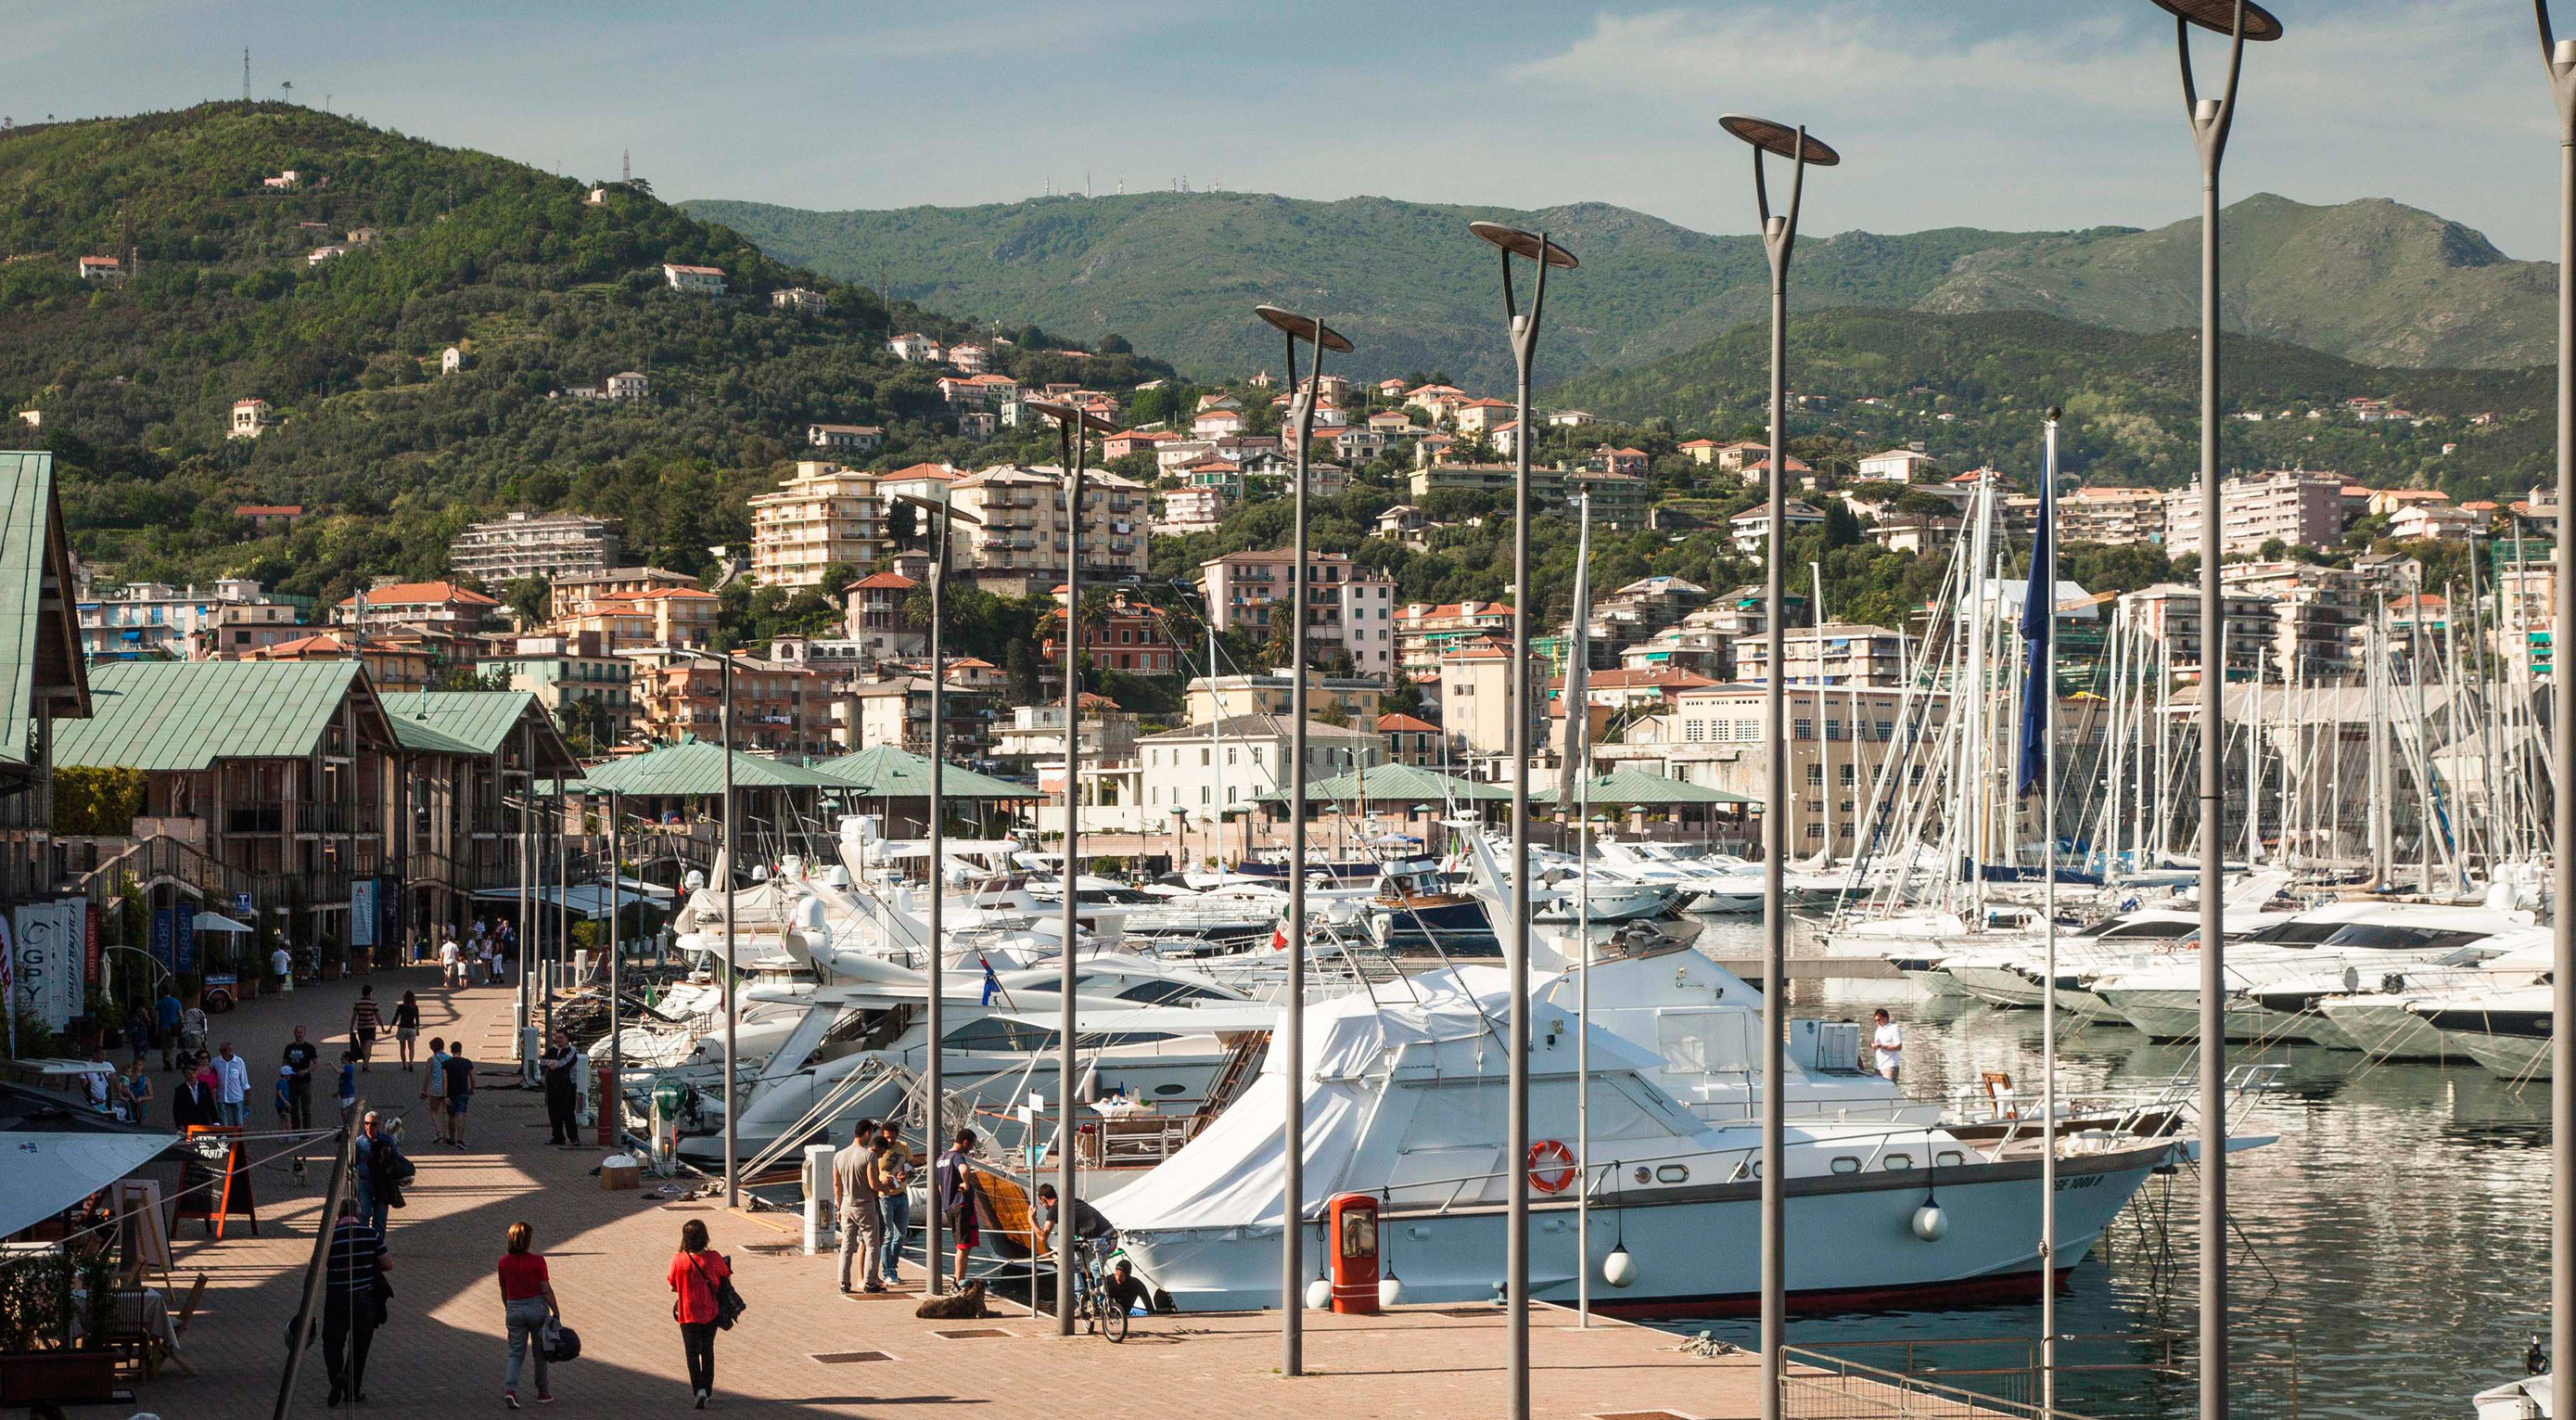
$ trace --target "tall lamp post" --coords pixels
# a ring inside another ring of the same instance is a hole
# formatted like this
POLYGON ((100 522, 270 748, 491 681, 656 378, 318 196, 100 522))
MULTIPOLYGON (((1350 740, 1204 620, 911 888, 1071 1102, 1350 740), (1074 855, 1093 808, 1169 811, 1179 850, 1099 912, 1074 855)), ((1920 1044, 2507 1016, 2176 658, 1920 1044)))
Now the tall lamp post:
POLYGON ((1785 968, 1789 923, 1783 895, 1788 801, 1784 678, 1785 531, 1785 359, 1787 320, 1787 278, 1792 262, 1806 166, 1838 165, 1839 154, 1798 127, 1744 115, 1725 115, 1720 126, 1753 148, 1754 189, 1770 275, 1766 601, 1767 679, 1764 704, 1765 739, 1771 744, 1764 791, 1764 954, 1759 1273, 1760 1289, 1760 1417, 1779 1420, 1781 1355, 1785 1342, 1785 968), (1767 189, 1766 154, 1791 162, 1791 185, 1785 211, 1773 213, 1767 189))
POLYGON ((1283 992, 1285 1016, 1278 1047, 1284 1062, 1282 1284, 1282 1374, 1302 1376, 1303 1237, 1303 1018, 1306 954, 1305 820, 1307 811, 1308 743, 1307 466, 1317 388, 1301 389, 1296 352, 1301 341, 1313 347, 1308 381, 1319 382, 1324 352, 1350 353, 1352 343, 1319 320, 1263 304, 1254 313, 1284 334, 1290 411, 1283 433, 1293 447, 1292 635, 1290 708, 1291 726, 1289 912, 1287 975, 1283 992))
MULTIPOLYGON (((2552 796, 2554 845, 2553 1010, 2557 1025, 2552 1044, 2551 1360, 2554 1368, 2576 1355, 2576 1032, 2568 1024, 2576 1021, 2576 916, 2566 905, 2576 901, 2576 797, 2562 784, 2552 796)), ((2576 542, 2576 382, 2576 289, 2569 286, 2568 272, 2576 271, 2576 41, 2554 37, 2547 0, 2534 0, 2539 37, 2551 81, 2559 127, 2562 226, 2559 265, 2556 455, 2559 556, 2576 542)), ((2561 769, 2576 762, 2576 673, 2555 662, 2551 679, 2553 760, 2561 769)), ((2554 645, 2576 623, 2576 583, 2562 566, 2554 581, 2554 645)))
MULTIPOLYGON (((934 1158, 943 1147, 943 1022, 944 754, 944 590, 952 522, 981 523, 980 518, 957 509, 948 502, 898 494, 898 501, 915 507, 930 520, 928 542, 931 549, 929 653, 930 660, 928 849, 927 978, 925 1026, 929 1047, 926 1057, 924 1140, 934 1158)), ((925 1219, 925 1294, 938 1297, 944 1289, 940 1264, 943 1224, 936 1198, 925 1219)))
POLYGON ((724 1011, 725 1109, 723 1128, 726 1208, 740 1207, 740 1178, 738 1150, 736 1080, 738 1001, 736 983, 736 812, 733 764, 733 656, 680 647, 675 654, 697 661, 716 663, 720 668, 719 708, 722 809, 720 864, 725 925, 722 970, 724 1011))
POLYGON ((1062 893, 1058 1067, 1057 1188, 1061 1225, 1056 1230, 1057 1322, 1059 1335, 1072 1336, 1075 1323, 1073 1293, 1075 1229, 1071 1226, 1077 1192, 1074 1114, 1076 1085, 1077 888, 1079 825, 1079 686, 1081 501, 1091 432, 1116 433, 1118 425, 1071 404, 1029 402, 1028 409, 1057 421, 1060 438, 1064 484, 1067 563, 1064 675, 1066 817, 1060 874, 1062 893))
POLYGON ((2223 1420, 2228 1412, 2226 1074, 2225 1008, 2230 987, 2224 971, 2224 746, 2225 626, 2220 573, 2219 387, 2220 171, 2230 134, 2245 42, 2278 40, 2283 31, 2278 19, 2250 0, 2152 0, 2174 17, 2183 98, 2202 172, 2202 228, 2200 512, 2201 529, 2200 818, 2199 1221, 2199 1413, 2203 1420, 2223 1420), (2194 26, 2230 37, 2227 72, 2219 98, 2202 98, 2195 83, 2189 33, 2194 26))
POLYGON ((1508 336, 1516 364, 1516 408, 1512 654, 1510 666, 1512 785, 1512 868, 1509 935, 1503 944, 1509 981, 1509 1119, 1504 1167, 1507 1181, 1507 1414, 1510 1420, 1527 1420, 1529 1412, 1528 1257, 1530 1124, 1528 1043, 1531 1037, 1528 977, 1529 919, 1529 768, 1533 753, 1529 652, 1531 601, 1530 477, 1533 436, 1530 414, 1532 374, 1549 268, 1572 269, 1579 264, 1572 253, 1543 235, 1486 222, 1474 222, 1469 232, 1498 249, 1508 336), (1518 311, 1512 269, 1515 255, 1534 263, 1536 275, 1528 313, 1518 311))

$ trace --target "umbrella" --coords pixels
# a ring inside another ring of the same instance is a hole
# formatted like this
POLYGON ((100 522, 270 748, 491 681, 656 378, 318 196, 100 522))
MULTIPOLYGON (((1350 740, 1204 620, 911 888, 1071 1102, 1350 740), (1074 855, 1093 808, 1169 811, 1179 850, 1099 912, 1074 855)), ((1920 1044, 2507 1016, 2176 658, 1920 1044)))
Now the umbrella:
POLYGON ((192 919, 193 930, 199 932, 212 932, 232 934, 252 934, 256 929, 219 913, 201 910, 194 913, 192 919))

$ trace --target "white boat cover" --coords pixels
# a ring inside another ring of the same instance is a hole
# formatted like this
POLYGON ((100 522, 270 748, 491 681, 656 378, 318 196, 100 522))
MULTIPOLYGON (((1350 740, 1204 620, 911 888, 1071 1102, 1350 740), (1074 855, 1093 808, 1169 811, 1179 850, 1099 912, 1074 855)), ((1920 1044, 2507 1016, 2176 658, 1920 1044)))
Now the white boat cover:
MULTIPOLYGON (((1372 1077, 1395 1053, 1411 1047, 1453 1046, 1438 1065, 1444 1075, 1506 1070, 1501 1038, 1508 1029, 1509 974, 1497 967, 1463 967, 1427 973, 1400 985, 1342 997, 1310 1004, 1305 1011, 1304 1200, 1309 1206, 1343 1189, 1356 1151, 1382 1096, 1383 1082, 1372 1077)), ((1104 1212, 1118 1228, 1142 1229, 1279 1225, 1284 1215, 1284 1064, 1279 1052, 1268 1055, 1259 1080, 1174 1156, 1105 1202, 1104 1212)), ((1589 1045, 1594 1071, 1651 1069, 1662 1063, 1596 1026, 1589 1045)), ((1551 1014, 1533 1010, 1533 1030, 1547 1031, 1551 1014)))
POLYGON ((0 1236, 7 1236, 34 1225, 131 1174, 178 1140, 176 1135, 75 1132, 13 1132, 0 1135, 0 1176, 8 1182, 0 1191, 0 1236))

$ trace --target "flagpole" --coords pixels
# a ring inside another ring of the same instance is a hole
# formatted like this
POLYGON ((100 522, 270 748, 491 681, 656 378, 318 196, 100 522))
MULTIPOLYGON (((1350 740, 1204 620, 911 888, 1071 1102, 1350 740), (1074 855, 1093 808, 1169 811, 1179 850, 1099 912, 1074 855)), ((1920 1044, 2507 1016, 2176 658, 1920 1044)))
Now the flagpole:
POLYGON ((2034 594, 2045 598, 2024 608, 2040 632, 2031 647, 2030 680, 2037 688, 2041 718, 2044 867, 2043 910, 2045 950, 2043 998, 2043 1123, 2041 1272, 2042 1295, 2042 1413, 2054 1413, 2056 1406, 2057 1309, 2054 1252, 2057 1224, 2056 994, 2058 989, 2056 897, 2057 848, 2056 715, 2053 663, 2057 579, 2053 519, 2057 471, 2057 438, 2060 409, 2052 405, 2045 417, 2043 478, 2033 570, 2034 594))

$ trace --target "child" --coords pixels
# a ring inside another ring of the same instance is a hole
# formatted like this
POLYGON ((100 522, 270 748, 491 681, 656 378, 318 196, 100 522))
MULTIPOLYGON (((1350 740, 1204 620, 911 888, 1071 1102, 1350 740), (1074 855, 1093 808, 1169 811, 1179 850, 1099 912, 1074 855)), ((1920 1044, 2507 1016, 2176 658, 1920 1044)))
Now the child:
POLYGON ((357 1064, 360 1059, 360 1052, 354 1047, 344 1051, 338 1077, 338 1100, 344 1127, 354 1122, 357 1099, 357 1064))
POLYGON ((282 1130, 290 1128, 294 1070, 292 1065, 281 1065, 274 1100, 278 1126, 282 1130))

